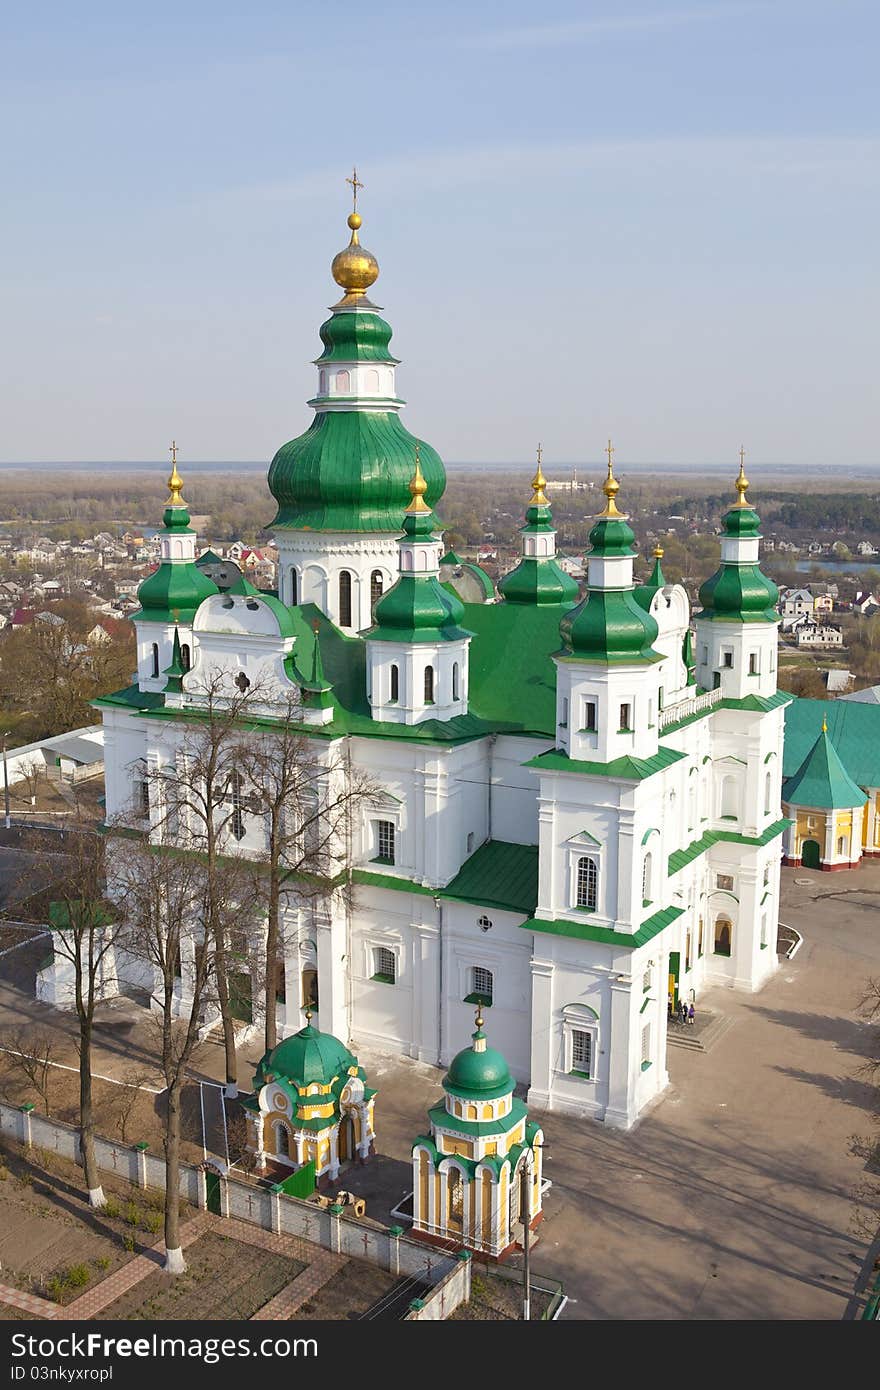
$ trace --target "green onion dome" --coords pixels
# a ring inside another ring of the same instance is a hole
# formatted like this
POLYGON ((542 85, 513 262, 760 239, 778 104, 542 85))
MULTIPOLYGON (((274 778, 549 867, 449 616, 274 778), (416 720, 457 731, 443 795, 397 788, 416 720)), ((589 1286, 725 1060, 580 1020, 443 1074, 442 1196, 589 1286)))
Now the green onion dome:
POLYGON ((341 362, 377 362, 397 365, 399 360, 392 356, 389 349, 392 330, 389 324, 377 314, 349 310, 335 313, 319 329, 324 351, 314 364, 320 366, 341 362))
POLYGON ((340 1076, 347 1074, 351 1067, 357 1067, 357 1060, 339 1039, 328 1033, 321 1033, 309 1023, 302 1030, 284 1040, 262 1058, 257 1069, 256 1085, 263 1085, 268 1074, 294 1082, 300 1089, 312 1083, 329 1085, 340 1076))
POLYGON ((270 467, 267 484, 279 507, 273 526, 301 529, 400 533, 400 519, 408 504, 413 455, 418 441, 429 503, 432 507, 443 494, 446 480, 442 459, 430 445, 417 439, 404 427, 396 412, 351 410, 319 412, 307 432, 278 449, 270 467))
MULTIPOLYGON (((663 658, 651 647, 658 634, 658 625, 652 616, 640 605, 632 588, 620 589, 591 588, 579 604, 566 613, 559 626, 563 645, 562 656, 606 664, 654 662, 663 658)), ((590 534, 591 556, 603 559, 625 558, 633 554, 634 534, 624 518, 618 513, 601 515, 590 534)))
MULTIPOLYGON (((709 620, 750 623, 779 621, 776 606, 780 592, 774 582, 762 573, 758 563, 742 563, 723 561, 718 570, 699 588, 699 600, 703 609, 697 616, 702 620, 709 620)), ((750 506, 735 505, 726 515, 724 521, 724 533, 727 538, 750 540, 759 537, 759 518, 750 506)))
MULTIPOLYGON (((460 626, 465 614, 464 606, 456 594, 443 586, 437 576, 403 572, 391 589, 384 594, 375 606, 375 625, 364 635, 371 640, 424 643, 461 640, 473 635, 460 626)), ((427 509, 423 511, 408 511, 404 518, 402 544, 408 540, 428 540, 436 533, 438 526, 432 512, 427 509)))
MULTIPOLYGON (((136 615, 139 620, 167 623, 172 622, 190 623, 202 601, 220 591, 214 583, 195 562, 173 562, 166 560, 138 586, 137 596, 142 610, 136 615)), ((186 507, 168 507, 164 514, 165 530, 177 534, 188 534, 190 517, 186 507)))
POLYGON ((666 580, 661 567, 661 561, 664 551, 658 544, 653 551, 654 565, 650 576, 646 583, 635 587, 634 594, 637 602, 645 611, 650 612, 651 605, 657 593, 666 586, 666 580))
POLYGON ((442 1083, 444 1090, 451 1094, 468 1099, 495 1099, 513 1091, 515 1083, 510 1073, 507 1061, 501 1052, 487 1047, 480 1019, 477 1030, 473 1035, 473 1045, 460 1051, 454 1058, 442 1083))
MULTIPOLYGON (((574 602, 578 595, 579 587, 576 581, 564 572, 552 556, 533 556, 524 553, 518 565, 498 582, 498 588, 506 602, 544 606, 574 602)), ((526 512, 526 525, 519 530, 523 537, 555 532, 550 507, 543 493, 545 481, 539 468, 533 483, 534 497, 526 512)))

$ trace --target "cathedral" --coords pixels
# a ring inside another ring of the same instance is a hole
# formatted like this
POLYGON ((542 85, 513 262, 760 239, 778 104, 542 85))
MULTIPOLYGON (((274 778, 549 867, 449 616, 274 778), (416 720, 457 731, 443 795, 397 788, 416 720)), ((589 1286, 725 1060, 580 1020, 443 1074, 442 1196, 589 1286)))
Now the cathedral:
MULTIPOLYGON (((174 769, 182 729, 198 715, 208 674, 260 690, 262 729, 294 698, 300 728, 322 759, 339 753, 382 788, 350 836, 351 896, 301 899, 295 882, 286 885, 279 1037, 302 1036, 302 1010, 316 1001, 318 1028, 352 1052, 368 1047, 446 1067, 468 1045, 478 1004, 513 1080, 528 1087, 528 1105, 630 1127, 667 1084, 666 1051, 669 1008, 718 986, 756 991, 775 969, 783 818, 781 796, 784 695, 776 690, 777 592, 759 568, 760 533, 742 463, 722 529, 720 568, 703 583, 693 620, 685 590, 665 580, 659 548, 647 576, 634 576, 636 552, 609 446, 603 508, 593 521, 583 592, 557 563, 552 511, 539 461, 521 527, 521 559, 496 587, 480 569, 444 552, 438 515, 446 478, 439 453, 403 425, 389 325, 370 296, 379 264, 360 243, 361 217, 349 215, 350 242, 331 263, 341 294, 322 327, 311 425, 276 453, 269 471, 279 563, 278 594, 262 593, 244 580, 223 589, 197 563, 196 538, 175 463, 161 536, 161 563, 138 590, 136 678, 130 688, 97 700, 104 721, 107 820, 155 826, 143 767, 174 769)), ((259 854, 263 829, 244 797, 235 852, 259 854)), ((119 958, 119 978, 136 967, 119 958)))

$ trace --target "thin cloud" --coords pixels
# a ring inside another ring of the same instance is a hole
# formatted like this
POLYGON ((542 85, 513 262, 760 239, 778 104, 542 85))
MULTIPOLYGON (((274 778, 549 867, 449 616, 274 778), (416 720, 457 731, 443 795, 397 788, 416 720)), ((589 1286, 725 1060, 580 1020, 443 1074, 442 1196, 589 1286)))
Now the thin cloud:
MULTIPOLYGON (((366 185, 364 211, 374 196, 429 194, 477 184, 507 184, 513 174, 520 185, 523 180, 541 181, 596 169, 647 175, 660 169, 725 175, 744 173, 793 178, 828 174, 875 186, 880 172, 880 137, 759 137, 721 136, 614 139, 553 144, 516 144, 422 153, 374 163, 358 162, 366 185)), ((339 195, 343 175, 335 169, 312 171, 295 179, 229 189, 222 197, 253 202, 316 203, 339 195)))
POLYGON ((556 24, 505 29, 467 37, 462 41, 466 47, 484 49, 504 49, 524 47, 551 47, 617 36, 636 35, 647 32, 656 32, 702 22, 737 18, 768 8, 754 0, 742 0, 738 3, 725 3, 694 8, 668 10, 655 13, 600 16, 594 18, 556 24))

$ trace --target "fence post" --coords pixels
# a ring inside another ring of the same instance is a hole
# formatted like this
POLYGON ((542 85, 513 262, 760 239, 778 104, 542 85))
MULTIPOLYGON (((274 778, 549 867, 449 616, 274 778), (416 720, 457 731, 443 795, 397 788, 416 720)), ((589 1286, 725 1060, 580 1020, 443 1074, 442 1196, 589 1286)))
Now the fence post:
POLYGON ((18 1107, 22 1116, 21 1127, 21 1142, 27 1147, 32 1147, 32 1138, 31 1115, 35 1108, 35 1104, 30 1102, 18 1107))
POLYGON ((396 1225, 389 1228, 389 1261, 388 1266, 389 1272, 395 1275, 399 1274, 400 1270, 400 1257, 399 1253, 400 1241, 400 1237, 404 1234, 403 1227, 396 1225))
POLYGON ((461 1302, 465 1302, 469 1301, 471 1297, 472 1279, 472 1256, 470 1250, 462 1248, 458 1253, 456 1257, 463 1267, 464 1278, 463 1283, 464 1291, 461 1302))
POLYGON ((196 1169, 197 1189, 197 1206, 199 1210, 207 1210, 207 1191, 206 1174, 204 1169, 196 1169))
POLYGON ((146 1157, 146 1153, 149 1148, 149 1144, 144 1141, 135 1145, 138 1185, 142 1190, 147 1188, 146 1157))
POLYGON ((331 1248, 334 1252, 339 1253, 341 1249, 341 1220, 343 1209, 341 1204, 335 1203, 329 1207, 329 1213, 335 1219, 331 1222, 330 1239, 330 1244, 331 1248))
POLYGON ((270 1227, 273 1233, 277 1234, 281 1234, 281 1191, 279 1186, 270 1193, 270 1227))
POLYGON ((229 1185, 227 1176, 221 1173, 219 1185, 220 1207, 220 1215, 224 1218, 229 1218, 230 1214, 229 1191, 229 1185))

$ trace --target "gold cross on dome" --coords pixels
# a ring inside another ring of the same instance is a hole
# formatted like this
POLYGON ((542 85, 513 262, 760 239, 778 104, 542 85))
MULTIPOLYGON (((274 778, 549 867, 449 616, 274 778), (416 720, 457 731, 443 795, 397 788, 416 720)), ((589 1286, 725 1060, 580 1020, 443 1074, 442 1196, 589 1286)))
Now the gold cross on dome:
POLYGON ((177 448, 176 441, 172 441, 169 451, 172 455, 172 463, 175 468, 176 466, 176 460, 177 448))
POLYGON ((542 462, 542 445, 539 443, 537 447, 537 462, 540 469, 542 462))
POLYGON ((608 459, 609 474, 611 472, 613 465, 613 456, 615 451, 610 437, 605 451, 608 459))
POLYGON ((742 444, 739 452, 740 464, 741 470, 744 470, 744 464, 745 450, 742 444))
POLYGON ((352 186, 353 194, 353 211, 357 212, 357 202, 358 190, 366 186, 358 179, 356 167, 353 166, 352 178, 346 178, 346 182, 352 186))

